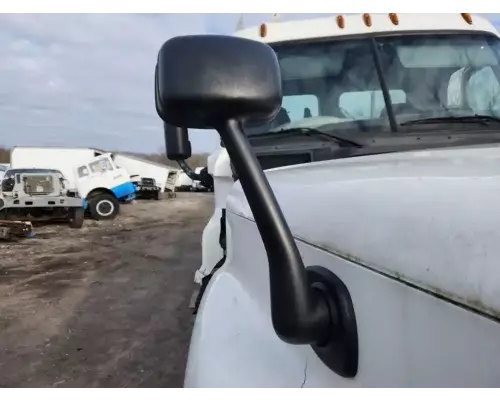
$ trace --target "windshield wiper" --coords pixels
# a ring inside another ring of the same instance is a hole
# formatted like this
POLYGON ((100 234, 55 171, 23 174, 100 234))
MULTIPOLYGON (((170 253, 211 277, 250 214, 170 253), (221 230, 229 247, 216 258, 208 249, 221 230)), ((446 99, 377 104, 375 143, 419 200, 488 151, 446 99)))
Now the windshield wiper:
POLYGON ((351 140, 326 132, 319 130, 320 129, 307 128, 301 127, 303 128, 297 128, 283 129, 279 131, 272 131, 265 133, 247 135, 248 139, 249 138, 276 136, 287 134, 293 135, 294 134, 299 134, 308 136, 313 135, 320 135, 332 139, 338 143, 346 145, 352 147, 362 148, 363 145, 351 140))
POLYGON ((500 118, 492 116, 486 115, 471 115, 467 116, 454 116, 440 117, 421 119, 406 121, 399 124, 402 126, 424 124, 441 123, 439 122, 448 123, 477 123, 485 126, 489 126, 489 122, 495 122, 500 123, 500 118))

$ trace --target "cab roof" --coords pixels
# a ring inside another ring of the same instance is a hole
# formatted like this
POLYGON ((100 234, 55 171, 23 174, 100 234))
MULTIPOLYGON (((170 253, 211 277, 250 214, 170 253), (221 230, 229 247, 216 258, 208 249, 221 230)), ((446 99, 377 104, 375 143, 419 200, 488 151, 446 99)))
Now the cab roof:
POLYGON ((475 15, 458 13, 436 14, 370 14, 336 15, 319 18, 280 22, 265 22, 261 25, 236 31, 234 35, 240 37, 261 41, 267 43, 274 43, 332 37, 405 32, 455 32, 459 31, 468 32, 486 32, 498 36, 497 29, 486 19, 475 15))

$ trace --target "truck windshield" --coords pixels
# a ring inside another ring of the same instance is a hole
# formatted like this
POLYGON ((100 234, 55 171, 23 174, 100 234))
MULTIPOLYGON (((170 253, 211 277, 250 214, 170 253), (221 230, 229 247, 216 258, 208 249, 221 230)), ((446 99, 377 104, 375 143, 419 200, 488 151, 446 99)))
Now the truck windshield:
POLYGON ((273 46, 281 66, 283 97, 282 108, 274 120, 265 124, 255 121, 248 122, 245 126, 245 132, 253 135, 297 127, 313 128, 354 135, 358 132, 379 132, 404 131, 407 127, 430 130, 451 129, 444 119, 438 119, 431 127, 427 124, 408 124, 404 122, 432 118, 483 115, 500 117, 500 40, 495 36, 484 33, 451 34, 427 33, 356 39, 346 39, 316 42, 289 43, 273 46))

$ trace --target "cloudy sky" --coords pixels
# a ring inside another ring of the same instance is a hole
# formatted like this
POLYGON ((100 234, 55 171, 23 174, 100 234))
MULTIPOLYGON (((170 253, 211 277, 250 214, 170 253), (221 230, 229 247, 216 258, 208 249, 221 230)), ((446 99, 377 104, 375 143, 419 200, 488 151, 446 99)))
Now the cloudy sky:
MULTIPOLYGON (((164 151, 162 125, 154 109, 153 73, 157 52, 164 41, 175 35, 198 33, 231 33, 235 29, 239 14, 4 14, 0 14, 0 145, 58 145, 91 146, 109 149, 149 152, 164 151)), ((219 142, 214 132, 191 131, 193 151, 212 151, 219 142)), ((245 26, 255 25, 270 17, 262 14, 244 14, 245 26)), ((295 19, 305 15, 297 14, 282 14, 283 19, 295 19)), ((487 14, 492 20, 500 20, 499 14, 487 14)))

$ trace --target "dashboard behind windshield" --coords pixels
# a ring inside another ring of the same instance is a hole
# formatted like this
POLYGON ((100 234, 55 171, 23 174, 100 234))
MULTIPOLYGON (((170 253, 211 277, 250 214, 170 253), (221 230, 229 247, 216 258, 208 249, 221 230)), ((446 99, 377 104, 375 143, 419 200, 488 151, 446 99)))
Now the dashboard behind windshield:
POLYGON ((426 118, 473 115, 478 114, 500 117, 500 42, 498 38, 489 34, 461 33, 448 34, 430 33, 355 39, 346 39, 315 42, 290 43, 272 46, 277 54, 281 70, 283 95, 282 108, 276 118, 269 123, 250 122, 245 125, 245 132, 252 135, 296 127, 318 128, 325 127, 354 135, 358 132, 388 132, 405 129, 400 125, 404 121, 426 118))

